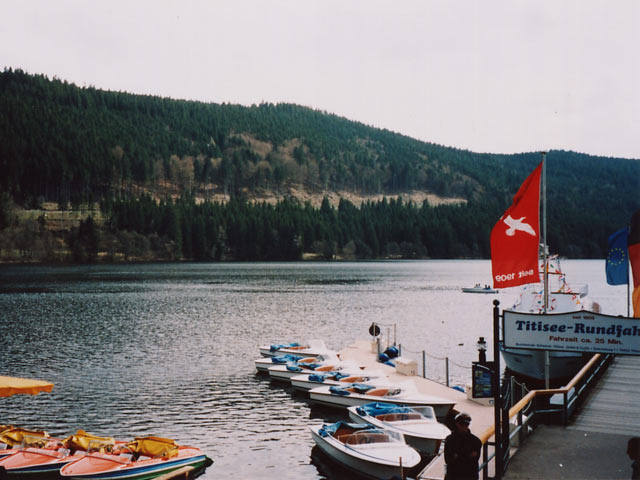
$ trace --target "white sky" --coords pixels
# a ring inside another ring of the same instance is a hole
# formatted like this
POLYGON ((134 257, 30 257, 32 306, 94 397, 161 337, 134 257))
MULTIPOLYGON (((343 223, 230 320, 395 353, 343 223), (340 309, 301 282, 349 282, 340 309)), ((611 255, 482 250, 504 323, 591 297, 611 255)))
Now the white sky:
POLYGON ((304 105, 428 141, 478 152, 512 153, 545 149, 566 149, 590 154, 640 158, 640 0, 211 0, 207 1, 125 0, 0 0, 0 66, 58 77, 81 86, 223 103, 289 102, 304 105))

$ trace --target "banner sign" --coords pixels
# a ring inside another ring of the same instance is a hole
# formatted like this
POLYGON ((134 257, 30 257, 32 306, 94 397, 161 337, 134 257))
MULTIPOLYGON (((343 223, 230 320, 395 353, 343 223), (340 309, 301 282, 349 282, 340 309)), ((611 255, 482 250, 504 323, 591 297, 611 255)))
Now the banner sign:
POLYGON ((625 355, 640 355, 640 319, 618 316, 610 316, 588 311, 581 311, 558 314, 531 314, 514 312, 505 310, 503 334, 505 347, 562 351, 620 354, 625 355))

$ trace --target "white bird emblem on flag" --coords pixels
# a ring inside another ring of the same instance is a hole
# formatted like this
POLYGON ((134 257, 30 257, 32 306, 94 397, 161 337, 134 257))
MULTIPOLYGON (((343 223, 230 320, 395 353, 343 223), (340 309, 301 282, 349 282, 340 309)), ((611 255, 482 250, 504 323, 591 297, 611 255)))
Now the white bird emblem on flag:
POLYGON ((514 236, 517 230, 527 233, 533 236, 537 235, 536 234, 535 230, 527 223, 522 222, 527 217, 522 217, 518 219, 514 219, 509 214, 503 221, 509 228, 505 231, 506 235, 510 236, 514 236))

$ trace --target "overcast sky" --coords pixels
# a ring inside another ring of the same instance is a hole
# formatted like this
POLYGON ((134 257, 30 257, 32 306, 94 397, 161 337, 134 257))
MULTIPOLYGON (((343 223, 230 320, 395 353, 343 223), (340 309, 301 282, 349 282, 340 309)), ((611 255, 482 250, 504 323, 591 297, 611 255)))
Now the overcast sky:
POLYGON ((563 149, 599 155, 640 158, 640 1, 636 0, 414 0, 211 0, 207 1, 119 0, 0 0, 0 65, 59 78, 83 86, 221 103, 289 102, 304 105, 431 142, 481 152, 511 153, 547 149, 563 149))

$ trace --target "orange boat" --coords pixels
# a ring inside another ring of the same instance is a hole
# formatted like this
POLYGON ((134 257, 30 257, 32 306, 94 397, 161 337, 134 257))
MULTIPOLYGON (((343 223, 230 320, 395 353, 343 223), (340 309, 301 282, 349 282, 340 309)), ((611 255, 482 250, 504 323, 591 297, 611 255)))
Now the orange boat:
POLYGON ((82 480, 90 479, 113 480, 148 480, 184 467, 190 466, 197 470, 206 468, 213 463, 199 448, 177 445, 173 440, 159 437, 148 436, 137 439, 125 445, 118 446, 111 452, 90 452, 81 459, 68 464, 61 469, 60 474, 63 478, 82 480))
POLYGON ((14 477, 22 479, 35 479, 58 478, 60 470, 64 465, 82 458, 92 449, 106 451, 114 448, 117 443, 112 437, 98 437, 79 430, 76 434, 61 440, 56 438, 31 436, 24 434, 19 449, 0 460, 0 469, 3 469, 9 478, 14 477))
POLYGON ((28 430, 7 425, 0 425, 0 459, 17 452, 19 447, 26 441, 30 441, 34 444, 30 446, 41 446, 45 444, 43 440, 49 437, 48 433, 44 431, 38 431, 28 430))

